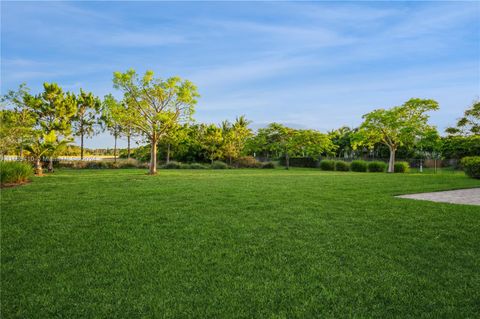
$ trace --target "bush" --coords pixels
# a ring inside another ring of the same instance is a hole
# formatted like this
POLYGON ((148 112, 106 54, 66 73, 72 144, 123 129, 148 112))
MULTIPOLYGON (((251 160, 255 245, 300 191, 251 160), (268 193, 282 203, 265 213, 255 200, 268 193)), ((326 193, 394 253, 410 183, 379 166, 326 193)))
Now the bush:
POLYGON ((394 165, 394 172, 397 173, 404 173, 408 172, 410 167, 408 162, 396 162, 394 165))
POLYGON ((261 163, 258 161, 252 156, 245 156, 238 158, 235 162, 235 167, 240 168, 257 168, 261 167, 261 163))
POLYGON ((360 160, 355 160, 354 162, 353 160, 350 166, 352 171, 357 172, 367 172, 367 166, 368 166, 366 161, 360 160))
POLYGON ((333 171, 335 168, 335 162, 332 160, 323 160, 320 162, 320 166, 321 170, 329 171, 333 171))
POLYGON ((134 160, 132 159, 128 159, 130 160, 122 161, 118 162, 119 166, 119 168, 136 168, 138 167, 138 163, 134 160))
POLYGON ((350 169, 350 164, 348 162, 342 161, 336 161, 335 164, 335 170, 338 171, 349 171, 350 169))
POLYGON ((163 165, 162 168, 165 169, 179 169, 181 168, 181 164, 175 161, 171 161, 168 163, 163 165))
POLYGON ((272 162, 265 162, 261 164, 261 168, 264 169, 273 169, 275 168, 275 164, 272 162))
POLYGON ((461 164, 465 172, 468 176, 473 178, 480 179, 480 156, 473 156, 471 157, 466 157, 461 160, 461 164))
POLYGON ((229 166, 225 163, 220 161, 216 161, 212 163, 211 168, 214 169, 227 169, 228 167, 229 166))
POLYGON ((190 169, 204 169, 207 167, 199 163, 193 163, 188 165, 190 169))
POLYGON ((33 174, 33 170, 32 166, 28 163, 24 162, 10 162, 0 161, 0 185, 11 184, 15 184, 24 182, 28 181, 33 174))
POLYGON ((371 172, 385 172, 385 171, 387 167, 386 163, 385 163, 381 161, 373 161, 368 163, 368 171, 371 172))

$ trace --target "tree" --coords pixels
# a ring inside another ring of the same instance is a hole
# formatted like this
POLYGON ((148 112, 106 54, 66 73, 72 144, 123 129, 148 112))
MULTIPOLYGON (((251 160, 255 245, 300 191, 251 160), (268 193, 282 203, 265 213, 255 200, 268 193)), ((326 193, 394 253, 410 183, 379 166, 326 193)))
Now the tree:
POLYGON ((201 144, 203 148, 207 158, 213 163, 215 159, 220 158, 223 154, 222 150, 223 142, 222 129, 213 124, 208 125, 202 125, 201 129, 200 138, 201 144))
POLYGON ((304 157, 308 157, 317 158, 324 154, 327 155, 334 155, 336 148, 329 136, 314 130, 296 130, 290 143, 289 147, 289 151, 290 155, 300 155, 304 157))
POLYGON ((23 148, 24 142, 33 136, 35 123, 36 122, 35 115, 28 107, 25 99, 29 97, 29 90, 24 82, 19 87, 17 91, 11 90, 1 98, 2 106, 10 106, 10 109, 5 109, 2 113, 2 121, 0 129, 1 130, 2 150, 9 144, 9 150, 14 150, 18 147, 19 153, 19 157, 23 158, 23 148))
POLYGON ((466 136, 471 135, 480 135, 480 101, 478 100, 473 102, 471 107, 464 112, 464 116, 458 120, 456 127, 450 127, 446 129, 446 132, 451 135, 462 135, 466 136))
POLYGON ((121 121, 129 118, 128 114, 124 114, 125 112, 125 108, 123 105, 123 103, 114 98, 112 94, 107 94, 104 98, 102 109, 102 121, 105 127, 114 138, 114 152, 113 150, 114 158, 115 163, 117 159, 117 141, 122 131, 121 121))
POLYGON ((427 112, 439 109, 437 101, 416 98, 412 98, 400 106, 397 106, 390 109, 378 109, 364 115, 363 118, 364 122, 361 125, 355 137, 354 148, 363 145, 372 147, 377 143, 382 143, 388 147, 390 155, 388 172, 394 172, 395 154, 398 148, 403 145, 412 145, 416 139, 433 128, 427 124, 429 116, 427 112))
POLYGON ((352 139, 357 129, 352 129, 346 126, 340 128, 329 132, 328 134, 332 142, 336 147, 336 152, 335 156, 338 157, 350 158, 354 156, 354 152, 352 146, 352 139))
POLYGON ((84 155, 84 138, 93 136, 97 133, 95 127, 95 126, 99 124, 99 118, 101 106, 100 100, 91 93, 88 93, 80 89, 80 93, 76 99, 76 112, 73 118, 73 123, 74 135, 80 137, 80 157, 83 161, 84 155))
POLYGON ((47 134, 37 129, 36 135, 38 135, 31 141, 25 145, 25 150, 27 150, 33 158, 35 162, 35 174, 39 176, 43 176, 43 172, 41 158, 54 148, 54 144, 57 139, 56 134, 55 136, 55 131, 51 131, 47 134))
MULTIPOLYGON (((76 104, 74 95, 69 93, 64 93, 61 87, 54 83, 44 83, 44 92, 36 96, 26 95, 24 99, 27 106, 36 116, 36 132, 35 136, 37 141, 33 144, 40 145, 44 136, 55 136, 55 141, 49 141, 49 144, 58 144, 57 146, 53 145, 50 150, 70 141, 71 127, 71 121, 75 114, 76 110, 76 104)), ((53 155, 50 155, 49 162, 48 171, 53 173, 53 155)))
POLYGON ((166 135, 173 126, 179 122, 186 120, 190 120, 199 96, 196 86, 191 82, 187 80, 183 80, 178 77, 172 77, 164 80, 157 78, 155 80, 153 71, 147 71, 144 76, 140 79, 135 70, 131 69, 123 73, 119 72, 115 72, 113 81, 114 87, 123 91, 125 102, 122 106, 125 110, 122 116, 128 115, 133 121, 131 125, 150 141, 151 151, 150 174, 156 174, 157 144, 160 138, 166 135))

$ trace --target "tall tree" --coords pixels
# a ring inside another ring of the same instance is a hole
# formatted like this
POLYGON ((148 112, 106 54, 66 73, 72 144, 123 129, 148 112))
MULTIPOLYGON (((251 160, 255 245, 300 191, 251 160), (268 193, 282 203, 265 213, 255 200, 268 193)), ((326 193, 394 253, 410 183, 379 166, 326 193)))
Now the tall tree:
POLYGON ((202 125, 201 128, 200 139, 202 147, 203 148, 207 158, 213 163, 215 159, 222 157, 223 153, 222 151, 223 141, 222 129, 213 124, 208 125, 202 125))
POLYGON ((140 79, 135 70, 131 69, 123 73, 115 71, 113 81, 114 87, 123 91, 126 103, 124 104, 125 110, 124 116, 127 114, 133 121, 131 125, 150 141, 151 149, 150 175, 156 174, 157 170, 156 164, 157 156, 157 143, 175 124, 184 120, 190 120, 199 96, 196 86, 191 82, 187 80, 183 80, 178 77, 172 77, 165 80, 154 77, 153 71, 147 71, 144 76, 140 79))
POLYGON ((96 127, 99 123, 100 115, 101 103, 98 97, 95 97, 92 93, 88 93, 80 89, 80 93, 76 99, 76 112, 73 118, 73 125, 74 135, 80 137, 80 157, 83 161, 84 155, 84 138, 94 136, 97 132, 96 127))
POLYGON ((23 150, 24 142, 33 136, 35 123, 36 122, 35 115, 28 107, 26 100, 30 97, 29 90, 24 82, 19 87, 17 91, 11 90, 1 97, 2 107, 8 107, 2 115, 2 138, 4 145, 8 140, 11 144, 12 149, 18 148, 19 152, 19 157, 23 159, 23 150))
POLYGON ((355 137, 354 148, 363 145, 372 147, 377 143, 384 143, 389 149, 390 155, 388 172, 394 172, 395 154, 398 148, 403 145, 413 145, 416 139, 432 129, 428 124, 429 117, 427 112, 439 109, 438 103, 432 100, 412 98, 400 106, 397 106, 390 109, 378 109, 364 115, 363 118, 364 122, 361 125, 355 137))
MULTIPOLYGON (((38 142, 45 136, 55 136, 55 142, 49 141, 50 144, 58 144, 58 146, 70 141, 71 129, 71 121, 75 114, 76 108, 75 98, 73 94, 63 92, 62 88, 55 83, 44 83, 44 92, 35 96, 27 95, 25 99, 26 104, 31 111, 36 115, 36 126, 37 130, 42 132, 42 134, 35 134, 38 142)), ((53 152, 49 157, 49 162, 48 171, 53 173, 53 152)), ((56 149, 55 145, 49 150, 56 149)))
POLYGON ((458 120, 456 127, 450 127, 446 129, 446 132, 451 135, 462 135, 466 136, 471 135, 480 135, 480 101, 477 100, 473 102, 471 107, 465 111, 463 117, 458 120))
POLYGON ((122 122, 129 118, 128 114, 124 114, 126 109, 123 102, 118 101, 113 95, 109 94, 104 97, 102 108, 102 120, 104 127, 114 138, 114 162, 118 161, 117 160, 117 142, 122 132, 122 122))

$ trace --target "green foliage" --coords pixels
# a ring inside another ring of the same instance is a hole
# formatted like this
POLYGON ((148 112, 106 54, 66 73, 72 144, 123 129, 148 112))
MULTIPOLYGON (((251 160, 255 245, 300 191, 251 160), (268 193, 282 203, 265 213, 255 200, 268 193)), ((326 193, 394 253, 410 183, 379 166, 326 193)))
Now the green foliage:
POLYGON ((368 163, 368 171, 371 172, 385 172, 387 165, 385 162, 379 161, 373 161, 368 163))
POLYGON ((427 113, 434 110, 438 110, 438 103, 433 100, 428 100, 412 98, 400 106, 397 106, 390 109, 378 109, 364 115, 363 117, 364 121, 355 135, 354 144, 354 148, 361 146, 372 148, 378 143, 382 143, 388 147, 390 151, 390 158, 388 171, 393 172, 393 166, 395 158, 395 153, 400 146, 409 145, 413 145, 416 140, 432 130, 432 127, 427 124, 429 117, 427 113))
POLYGON ((85 137, 91 137, 97 133, 96 126, 100 124, 100 115, 101 103, 98 97, 94 97, 93 93, 88 93, 80 89, 80 94, 75 98, 76 106, 76 111, 72 119, 74 135, 80 137, 81 145, 81 158, 83 159, 84 151, 83 146, 85 137))
POLYGON ((275 164, 272 162, 265 162, 261 164, 261 168, 264 169, 273 169, 275 168, 275 164))
POLYGON ((246 156, 236 159, 235 163, 235 167, 240 168, 259 168, 261 165, 262 164, 258 161, 252 156, 246 156))
POLYGON ((0 161, 0 182, 2 186, 6 184, 15 184, 22 183, 28 181, 33 174, 33 169, 31 164, 23 162, 12 162, 0 161))
POLYGON ((368 164, 366 161, 360 160, 355 160, 351 162, 350 167, 352 171, 357 172, 367 172, 368 164))
POLYGON ((222 157, 222 146, 224 141, 221 128, 220 128, 213 124, 209 125, 200 125, 200 136, 199 138, 201 145, 206 157, 213 163, 215 159, 222 157))
POLYGON ((215 161, 211 164, 211 168, 214 169, 227 169, 228 167, 229 166, 225 163, 220 161, 215 161))
POLYGON ((342 161, 335 161, 335 170, 338 171, 349 171, 350 169, 350 164, 348 162, 342 161))
POLYGON ((333 171, 335 168, 335 161, 331 160, 322 160, 320 163, 320 169, 322 170, 329 171, 333 171))
POLYGON ((451 159, 460 159, 464 157, 471 156, 480 156, 480 135, 473 135, 469 136, 449 136, 442 139, 442 143, 441 152, 444 158, 451 159))
POLYGON ((150 143, 153 156, 151 159, 150 174, 155 174, 156 170, 157 144, 162 136, 167 135, 180 121, 190 121, 199 95, 196 87, 192 82, 176 77, 171 77, 165 80, 160 78, 154 78, 154 71, 146 71, 143 77, 139 77, 135 70, 131 69, 123 73, 115 71, 113 81, 114 87, 123 91, 124 95, 123 103, 118 106, 117 118, 120 123, 128 121, 130 126, 142 134, 150 143))
POLYGON ((462 159, 461 164, 465 172, 468 176, 473 178, 480 179, 480 156, 474 156, 472 157, 466 157, 462 159))
POLYGON ((464 116, 458 120, 456 127, 450 127, 446 129, 446 133, 453 135, 462 135, 466 136, 473 135, 480 135, 480 101, 476 99, 472 104, 471 108, 467 109, 464 113, 464 116))
POLYGON ((162 166, 163 169, 179 169, 181 168, 181 164, 178 162, 174 161, 170 161, 170 162, 163 165, 162 166))
POLYGON ((397 173, 407 173, 409 171, 410 167, 408 162, 396 162, 394 165, 394 172, 397 173))

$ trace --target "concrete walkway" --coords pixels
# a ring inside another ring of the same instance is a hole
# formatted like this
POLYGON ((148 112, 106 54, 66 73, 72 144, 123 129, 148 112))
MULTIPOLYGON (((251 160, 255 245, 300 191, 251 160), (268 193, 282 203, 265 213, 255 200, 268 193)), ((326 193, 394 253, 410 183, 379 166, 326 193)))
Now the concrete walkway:
POLYGON ((436 202, 443 202, 457 204, 480 205, 480 188, 475 188, 471 189, 467 189, 447 191, 434 192, 402 195, 396 197, 403 198, 421 200, 426 200, 436 202))

